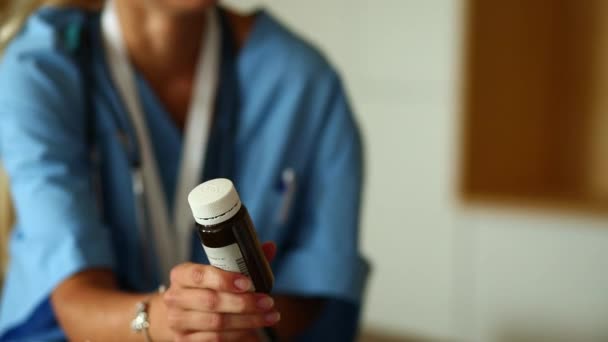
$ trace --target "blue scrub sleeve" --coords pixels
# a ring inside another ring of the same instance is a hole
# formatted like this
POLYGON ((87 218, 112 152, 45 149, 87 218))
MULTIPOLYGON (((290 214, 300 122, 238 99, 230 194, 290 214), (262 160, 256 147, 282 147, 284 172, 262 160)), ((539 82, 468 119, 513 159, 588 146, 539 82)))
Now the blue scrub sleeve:
MULTIPOLYGON (((109 229, 102 224, 96 205, 89 162, 89 150, 83 88, 78 65, 57 46, 55 36, 42 34, 13 45, 5 55, 0 66, 0 158, 9 175, 17 220, 10 241, 10 259, 0 315, 0 333, 29 319, 35 308, 45 301, 56 286, 75 273, 91 267, 113 268, 114 262, 109 229)), ((37 22, 27 27, 35 30, 37 22)))
POLYGON ((308 296, 317 296, 341 299, 359 305, 367 276, 368 266, 359 253, 359 219, 362 185, 362 147, 360 134, 350 109, 341 84, 335 73, 331 72, 329 81, 315 89, 324 93, 318 95, 321 100, 321 121, 315 154, 314 160, 305 184, 298 184, 300 191, 306 192, 304 203, 298 205, 300 221, 297 225, 295 243, 289 250, 277 257, 275 291, 308 296))

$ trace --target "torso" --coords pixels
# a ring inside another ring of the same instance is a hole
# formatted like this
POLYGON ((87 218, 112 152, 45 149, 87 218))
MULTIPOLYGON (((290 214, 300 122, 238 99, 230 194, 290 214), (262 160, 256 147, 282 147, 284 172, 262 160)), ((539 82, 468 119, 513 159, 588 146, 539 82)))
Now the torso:
MULTIPOLYGON (((326 107, 335 91, 335 77, 330 66, 316 51, 283 28, 264 12, 256 16, 241 16, 229 12, 227 18, 234 33, 233 42, 240 50, 230 69, 225 72, 216 110, 217 118, 231 116, 226 125, 229 134, 224 134, 224 126, 218 126, 210 142, 208 156, 228 144, 233 144, 218 165, 229 161, 230 174, 206 173, 206 177, 229 176, 235 184, 255 223, 260 239, 276 241, 280 251, 299 235, 286 220, 278 220, 284 197, 278 186, 284 170, 291 169, 298 175, 298 184, 306 184, 313 157, 317 155, 318 135, 327 119, 326 107)), ((132 189, 132 179, 131 148, 122 138, 130 133, 123 105, 108 76, 100 42, 96 42, 94 58, 85 60, 93 70, 91 84, 84 84, 75 72, 55 72, 75 69, 75 61, 63 47, 62 38, 73 23, 94 27, 98 22, 74 10, 61 10, 46 8, 30 19, 31 28, 15 41, 9 54, 0 63, 5 68, 0 75, 0 98, 10 103, 17 98, 33 99, 42 109, 60 104, 60 110, 52 115, 62 122, 70 122, 70 128, 84 131, 84 122, 90 118, 91 112, 80 110, 74 104, 89 95, 95 110, 96 145, 100 161, 91 168, 98 172, 101 217, 109 235, 117 263, 115 271, 122 287, 131 291, 153 291, 158 284, 145 280, 132 189), (71 90, 54 93, 38 92, 31 87, 25 87, 15 94, 13 80, 6 75, 20 74, 44 81, 44 91, 62 88, 71 90), (32 61, 41 68, 30 68, 32 61)), ((22 287, 20 283, 33 283, 33 275, 21 269, 13 269, 11 286, 5 287, 4 300, 0 306, 4 314, 0 320, 0 330, 20 322, 39 303, 30 298, 32 289, 22 287)), ((159 165, 168 166, 166 179, 175 180, 176 172, 171 166, 177 164, 180 152, 179 134, 171 127, 166 130, 169 114, 157 109, 155 115, 158 129, 151 131, 161 150, 156 151, 159 165), (167 139, 170 132, 175 139, 167 139)), ((150 97, 143 106, 160 107, 156 102, 162 101, 165 106, 176 109, 171 114, 183 112, 183 104, 188 104, 192 85, 187 84, 173 94, 163 87, 153 90, 159 101, 150 97)), ((13 252, 35 260, 42 252, 30 253, 30 245, 13 245, 13 252)), ((203 255, 199 242, 193 238, 193 261, 202 262, 203 255)), ((303 185, 295 196, 294 204, 305 196, 303 185)), ((295 210, 289 217, 300 217, 295 210)), ((171 182, 167 182, 171 198, 171 182)))

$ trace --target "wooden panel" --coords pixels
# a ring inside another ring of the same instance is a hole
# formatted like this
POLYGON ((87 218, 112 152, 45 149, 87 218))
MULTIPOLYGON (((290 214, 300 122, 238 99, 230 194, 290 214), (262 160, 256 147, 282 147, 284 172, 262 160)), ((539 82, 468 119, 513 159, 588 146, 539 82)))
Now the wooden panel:
POLYGON ((600 1, 594 10, 601 18, 597 20, 597 25, 593 46, 595 47, 593 65, 595 69, 593 83, 593 94, 594 100, 592 109, 594 116, 590 123, 589 131, 590 133, 589 138, 591 167, 589 170, 588 180, 589 178, 588 188, 594 198, 603 201, 608 201, 608 90, 608 1, 600 1))
POLYGON ((607 5, 603 0, 504 0, 500 1, 470 0, 467 51, 463 155, 462 190, 465 197, 498 197, 543 200, 562 200, 588 203, 597 182, 590 185, 590 175, 600 178, 594 170, 606 160, 599 157, 600 153, 608 154, 604 144, 590 137, 608 136, 608 126, 600 127, 597 116, 607 111, 606 103, 598 103, 598 61, 597 42, 604 39, 600 33, 607 12, 600 10, 607 5))

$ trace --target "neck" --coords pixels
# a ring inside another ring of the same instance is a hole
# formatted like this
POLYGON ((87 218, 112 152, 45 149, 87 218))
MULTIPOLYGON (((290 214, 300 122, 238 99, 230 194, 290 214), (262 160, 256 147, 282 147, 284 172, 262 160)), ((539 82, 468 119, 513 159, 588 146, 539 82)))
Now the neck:
POLYGON ((196 66, 205 23, 205 16, 203 12, 197 12, 185 14, 176 14, 159 7, 155 7, 151 2, 143 1, 123 0, 125 1, 115 1, 115 4, 125 43, 131 61, 140 72, 152 83, 170 78, 178 77, 187 75, 191 77, 196 66))
POLYGON ((162 8, 155 7, 152 1, 115 0, 117 14, 128 54, 131 62, 147 81, 175 122, 178 127, 183 128, 186 120, 189 104, 191 99, 194 79, 205 24, 205 11, 199 11, 177 14, 162 8))

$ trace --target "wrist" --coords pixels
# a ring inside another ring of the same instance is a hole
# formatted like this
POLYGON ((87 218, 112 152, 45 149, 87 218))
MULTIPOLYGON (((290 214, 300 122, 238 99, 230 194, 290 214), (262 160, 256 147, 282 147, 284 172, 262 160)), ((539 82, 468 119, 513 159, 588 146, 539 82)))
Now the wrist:
POLYGON ((164 303, 161 293, 156 292, 149 298, 148 314, 150 325, 148 332, 150 337, 153 342, 173 341, 173 334, 168 326, 167 319, 167 309, 164 303))

